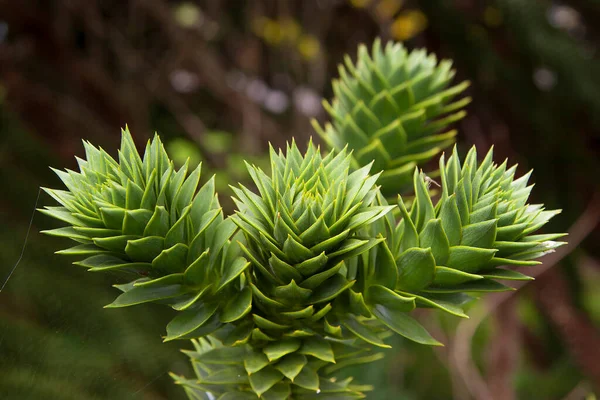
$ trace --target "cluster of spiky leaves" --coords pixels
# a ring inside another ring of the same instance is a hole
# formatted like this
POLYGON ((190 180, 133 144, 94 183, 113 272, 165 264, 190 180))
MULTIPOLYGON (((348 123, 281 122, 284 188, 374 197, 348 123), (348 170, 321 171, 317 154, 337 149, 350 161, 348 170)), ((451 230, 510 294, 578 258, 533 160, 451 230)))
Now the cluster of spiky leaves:
MULTIPOLYGON (((216 347, 199 357, 198 369, 211 372, 198 373, 200 384, 211 384, 215 376, 224 384, 237 385, 226 391, 250 398, 287 399, 290 395, 299 399, 311 399, 317 394, 319 399, 361 397, 360 391, 348 381, 336 382, 333 373, 337 371, 336 362, 357 363, 362 359, 348 359, 364 353, 363 363, 379 356, 371 354, 364 346, 352 347, 355 335, 344 336, 336 314, 344 312, 336 302, 355 282, 347 261, 371 249, 385 239, 361 235, 367 227, 390 211, 392 207, 373 204, 379 191, 374 184, 378 176, 368 176, 369 166, 350 173, 351 156, 345 150, 322 157, 320 150, 310 143, 304 156, 293 142, 284 153, 271 150, 272 176, 253 166, 247 166, 260 194, 255 194, 243 186, 233 189, 236 195, 235 201, 239 210, 232 218, 246 237, 240 247, 253 266, 244 273, 253 295, 252 313, 230 333, 225 334, 225 343, 248 344, 245 348, 216 347), (237 364, 224 368, 206 365, 209 357, 235 360, 237 364), (234 379, 231 383, 222 381, 224 375, 234 379)), ((216 390, 208 386, 201 386, 200 390, 216 390)))
POLYGON ((456 130, 445 131, 448 125, 464 117, 465 112, 460 110, 470 102, 470 98, 455 99, 469 84, 465 82, 449 87, 454 74, 450 60, 444 60, 438 63, 436 56, 422 49, 409 52, 399 43, 388 42, 384 49, 378 38, 373 45, 371 56, 364 44, 359 47, 358 58, 355 64, 346 55, 345 66, 339 65, 339 79, 333 82, 334 97, 331 104, 324 102, 324 106, 332 118, 332 124, 326 124, 323 129, 314 123, 315 128, 331 148, 339 150, 347 146, 354 151, 354 167, 359 168, 374 160, 373 171, 384 171, 379 180, 384 196, 394 197, 410 188, 414 167, 428 161, 443 149, 454 143, 456 130))
MULTIPOLYGON (((456 149, 446 163, 443 154, 440 161, 442 194, 434 206, 428 187, 429 180, 422 172, 414 171, 414 184, 415 198, 409 209, 400 197, 398 201, 401 218, 399 222, 390 216, 372 225, 375 232, 384 234, 387 240, 369 252, 368 256, 357 258, 358 270, 364 273, 364 285, 355 285, 351 290, 363 290, 370 314, 360 322, 369 322, 371 317, 396 332, 414 341, 425 344, 437 344, 426 331, 411 320, 404 313, 416 307, 436 308, 459 317, 466 317, 462 306, 476 293, 512 290, 497 280, 527 280, 531 278, 519 272, 501 267, 510 266, 528 266, 540 264, 535 260, 565 243, 554 241, 565 234, 533 234, 560 210, 547 211, 540 205, 528 205, 527 201, 532 187, 527 185, 530 173, 515 180, 516 165, 508 169, 506 161, 499 166, 493 163, 493 149, 478 166, 475 147, 469 152, 462 167, 456 149)), ((363 308, 354 308, 354 314, 364 313, 363 308)), ((366 341, 376 344, 371 336, 364 336, 366 341)), ((380 204, 385 204, 385 199, 379 198, 380 204)))
POLYGON ((389 44, 383 49, 377 40, 371 56, 363 45, 355 66, 348 58, 334 87, 336 98, 326 106, 334 122, 318 132, 334 150, 325 156, 311 142, 303 155, 293 141, 284 152, 271 149, 271 176, 251 165, 247 167, 259 193, 242 186, 233 188, 238 212, 224 218, 211 180, 199 188, 200 166, 188 174, 187 164, 177 171, 156 136, 141 158, 128 131, 124 131, 118 162, 101 149, 84 142, 87 160, 78 160, 80 171, 56 171, 69 191, 45 190, 62 205, 41 211, 71 225, 46 233, 73 239, 81 244, 60 253, 87 257, 76 263, 95 271, 117 271, 129 274, 130 282, 115 286, 123 292, 109 307, 121 307, 150 302, 166 304, 179 312, 168 325, 166 339, 193 339, 195 351, 188 352, 197 375, 193 380, 175 377, 192 399, 244 400, 262 398, 267 400, 358 399, 370 388, 336 378, 341 367, 370 362, 383 357, 373 349, 389 347, 384 340, 392 331, 421 344, 439 345, 409 313, 417 307, 436 308, 464 318, 463 304, 475 293, 510 289, 496 281, 528 279, 524 274, 500 267, 534 265, 534 260, 561 245, 556 234, 534 235, 557 211, 544 211, 542 206, 526 204, 532 186, 527 186, 528 175, 515 180, 515 167, 494 164, 491 151, 479 165, 474 148, 461 166, 456 149, 447 162, 440 158, 441 195, 435 206, 428 185, 431 179, 416 169, 454 141, 454 132, 439 133, 465 114, 460 110, 470 99, 453 100, 468 84, 449 87, 453 74, 449 61, 439 62, 424 51, 407 52, 400 44, 389 44), (412 181, 415 196, 409 207, 400 197, 395 214, 386 199, 407 189, 412 181), (369 176, 370 169, 382 172, 369 176))
POLYGON ((118 163, 104 151, 85 143, 87 160, 79 160, 80 171, 57 172, 69 191, 46 190, 62 207, 48 207, 42 212, 72 225, 46 233, 73 239, 81 244, 59 253, 88 257, 76 263, 95 271, 122 271, 134 276, 131 282, 117 286, 123 293, 108 307, 120 307, 150 302, 164 303, 181 312, 167 325, 167 339, 194 339, 195 351, 188 352, 197 375, 195 380, 174 377, 192 399, 332 399, 359 399, 369 387, 353 384, 351 379, 339 380, 337 375, 344 366, 370 362, 383 357, 373 349, 390 347, 383 341, 392 331, 421 344, 439 345, 409 313, 417 307, 434 307, 464 318, 463 305, 469 294, 509 289, 496 280, 529 279, 524 275, 499 266, 525 266, 563 243, 553 241, 561 235, 534 235, 557 211, 544 211, 541 205, 526 204, 532 186, 527 186, 528 175, 515 180, 515 167, 493 164, 491 151, 479 165, 474 148, 461 166, 456 150, 446 163, 443 155, 440 161, 441 195, 434 207, 425 174, 415 171, 413 178, 415 197, 409 209, 399 198, 399 223, 375 183, 380 174, 369 176, 370 165, 352 171, 352 154, 343 149, 324 156, 311 142, 303 155, 293 142, 284 152, 271 150, 271 176, 249 164, 248 168, 259 194, 241 186, 234 188, 238 213, 225 219, 216 196, 212 179, 199 189, 200 166, 188 175, 186 166, 176 171, 157 137, 148 144, 143 159, 139 156, 128 131, 124 131, 118 163))
POLYGON ((212 179, 199 189, 200 165, 188 175, 188 164, 177 170, 169 159, 160 140, 157 136, 147 146, 142 160, 129 133, 127 129, 123 133, 118 162, 103 150, 84 142, 87 160, 78 159, 80 171, 55 171, 69 191, 45 189, 62 206, 45 208, 42 212, 65 222, 72 226, 44 232, 51 235, 69 238, 81 244, 57 253, 88 257, 75 263, 94 271, 120 271, 132 280, 128 283, 115 286, 124 292, 106 307, 121 307, 150 302, 161 302, 181 312, 167 326, 167 340, 200 336, 212 332, 226 322, 234 321, 250 311, 251 294, 242 288, 238 277, 249 264, 239 253, 239 248, 229 240, 236 230, 235 223, 223 217, 212 179), (235 309, 222 299, 239 297, 243 299, 234 304, 235 309))
POLYGON ((296 354, 288 354, 290 341, 285 341, 281 344, 273 343, 269 348, 253 349, 250 345, 238 346, 228 346, 213 336, 208 337, 192 340, 195 351, 184 351, 191 359, 196 375, 196 379, 187 379, 171 374, 177 384, 182 385, 191 400, 210 400, 216 398, 220 400, 282 400, 359 399, 364 398, 364 391, 372 390, 371 386, 352 384, 353 378, 338 379, 334 376, 342 367, 374 361, 383 357, 381 353, 369 354, 368 350, 359 348, 336 355, 337 364, 317 358, 328 354, 333 359, 333 351, 328 350, 322 344, 327 342, 306 342, 296 354), (320 369, 318 374, 315 369, 320 369))

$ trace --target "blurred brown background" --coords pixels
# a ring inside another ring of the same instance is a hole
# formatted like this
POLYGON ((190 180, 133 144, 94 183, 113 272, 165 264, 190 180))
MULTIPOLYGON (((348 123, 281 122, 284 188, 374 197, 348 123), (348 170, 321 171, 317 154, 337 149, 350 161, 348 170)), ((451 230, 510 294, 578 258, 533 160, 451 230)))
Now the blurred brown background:
MULTIPOLYGON (((314 134, 309 120, 326 118, 319 101, 331 97, 331 82, 345 53, 354 57, 358 43, 371 43, 374 38, 403 41, 410 48, 423 47, 455 62, 458 78, 471 80, 469 116, 459 123, 459 150, 476 144, 482 154, 494 143, 497 162, 508 156, 523 173, 535 167, 533 201, 564 209, 547 230, 570 232, 570 245, 543 260, 545 264, 528 270, 538 279, 517 292, 487 297, 472 308, 470 321, 456 321, 434 313, 421 314, 423 322, 447 347, 435 350, 397 340, 387 359, 359 373, 377 388, 371 399, 595 399, 594 390, 600 387, 600 259, 598 222, 600 218, 600 67, 599 56, 600 0, 455 0, 212 0, 190 1, 144 0, 0 0, 0 250, 0 283, 4 283, 21 252, 39 186, 59 185, 48 166, 75 167, 74 155, 82 156, 82 137, 114 153, 124 124, 128 124, 140 146, 157 130, 177 163, 188 157, 204 163, 204 180, 216 172, 223 201, 230 208, 228 183, 247 179, 242 159, 264 165, 268 141, 279 146, 294 135, 301 144, 314 134)), ((88 274, 51 253, 61 245, 36 233, 53 225, 50 220, 36 214, 24 258, 0 295, 0 399, 183 399, 185 394, 171 383, 166 371, 191 374, 184 356, 176 350, 187 343, 160 344, 167 316, 159 306, 113 311, 100 308, 111 300, 114 277, 88 274)))

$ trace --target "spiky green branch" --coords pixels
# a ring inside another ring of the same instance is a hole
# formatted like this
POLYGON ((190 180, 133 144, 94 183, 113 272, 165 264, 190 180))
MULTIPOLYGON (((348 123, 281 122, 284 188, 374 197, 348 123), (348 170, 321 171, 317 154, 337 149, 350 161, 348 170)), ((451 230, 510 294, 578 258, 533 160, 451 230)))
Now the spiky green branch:
POLYGON ((448 61, 437 64, 435 58, 418 51, 409 54, 399 45, 387 45, 384 51, 376 41, 372 59, 362 47, 356 66, 347 63, 351 78, 342 68, 340 81, 334 85, 337 98, 329 108, 335 123, 320 131, 333 150, 324 156, 311 142, 303 154, 293 141, 284 151, 270 150, 271 172, 247 165, 258 191, 234 186, 236 213, 226 217, 221 210, 212 179, 200 187, 200 166, 189 173, 187 165, 176 171, 157 136, 150 142, 141 158, 128 131, 124 131, 118 161, 85 141, 86 160, 78 160, 80 171, 56 171, 68 190, 45 189, 62 206, 44 208, 43 212, 70 225, 45 233, 72 239, 80 244, 60 253, 85 258, 75 263, 94 271, 121 271, 130 282, 115 286, 123 292, 107 307, 121 307, 151 302, 169 305, 176 315, 167 326, 165 340, 192 339, 196 351, 188 352, 197 376, 193 379, 174 376, 192 399, 360 399, 369 388, 337 377, 342 367, 371 362, 382 357, 375 349, 389 347, 384 340, 394 332, 421 344, 440 345, 409 313, 417 307, 435 308, 465 318, 463 306, 473 293, 510 290, 498 281, 530 279, 521 273, 504 267, 535 265, 535 259, 561 245, 560 234, 535 234, 557 211, 544 211, 543 206, 526 204, 532 187, 527 185, 529 174, 515 180, 515 167, 494 164, 491 150, 480 163, 473 148, 462 165, 455 149, 450 159, 440 158, 441 194, 436 202, 428 187, 429 178, 414 168, 452 142, 453 134, 436 133, 464 114, 455 112, 469 100, 450 101, 465 85, 447 88, 452 76, 448 61), (411 179, 415 195, 409 207, 399 196, 398 207, 388 205, 386 198, 403 190, 411 179))

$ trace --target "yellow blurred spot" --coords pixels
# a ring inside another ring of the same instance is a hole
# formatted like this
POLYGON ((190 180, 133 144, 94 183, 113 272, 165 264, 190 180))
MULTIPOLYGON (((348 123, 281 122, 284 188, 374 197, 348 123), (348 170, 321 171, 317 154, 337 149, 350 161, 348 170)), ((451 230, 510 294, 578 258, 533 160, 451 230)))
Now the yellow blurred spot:
POLYGON ((502 24, 503 18, 501 12, 497 8, 490 6, 488 6, 484 11, 483 15, 483 19, 486 25, 490 26, 491 27, 496 27, 502 24))
POLYGON ((378 17, 382 20, 388 20, 392 18, 402 6, 403 0, 380 0, 376 7, 376 13, 378 17))
POLYGON ((201 23, 202 16, 202 12, 198 6, 190 2, 185 2, 178 5, 174 10, 174 16, 176 21, 182 26, 188 28, 192 27, 201 23))
POLYGON ((282 25, 278 22, 262 16, 253 20, 251 26, 254 33, 258 36, 265 40, 268 44, 273 45, 278 45, 283 39, 283 34, 282 25))
POLYGON ((314 36, 310 35, 302 35, 298 43, 298 50, 301 55, 306 59, 313 59, 319 54, 320 50, 320 44, 318 40, 314 36))
POLYGON ((268 20, 265 24, 262 32, 262 36, 266 42, 273 45, 277 45, 282 41, 283 37, 282 27, 277 21, 268 20))
POLYGON ((395 39, 403 41, 412 38, 427 28, 428 22, 427 18, 420 10, 411 10, 405 12, 395 19, 390 28, 391 34, 395 39))
POLYGON ((297 21, 290 19, 284 19, 280 22, 283 39, 290 42, 296 42, 301 34, 301 28, 297 21))
POLYGON ((357 8, 364 8, 368 6, 372 1, 373 0, 350 0, 351 5, 357 8))

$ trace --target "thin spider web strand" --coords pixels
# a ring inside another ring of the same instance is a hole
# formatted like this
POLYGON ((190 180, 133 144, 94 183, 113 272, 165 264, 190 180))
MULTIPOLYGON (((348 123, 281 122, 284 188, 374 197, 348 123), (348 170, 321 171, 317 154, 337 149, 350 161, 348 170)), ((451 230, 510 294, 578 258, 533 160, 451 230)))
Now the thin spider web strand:
POLYGON ((33 223, 34 218, 37 210, 37 206, 39 201, 42 189, 43 188, 39 187, 38 193, 27 231, 21 253, 18 259, 8 275, 0 288, 0 293, 1 293, 14 273, 16 269, 22 260, 24 256, 30 233, 33 223))

